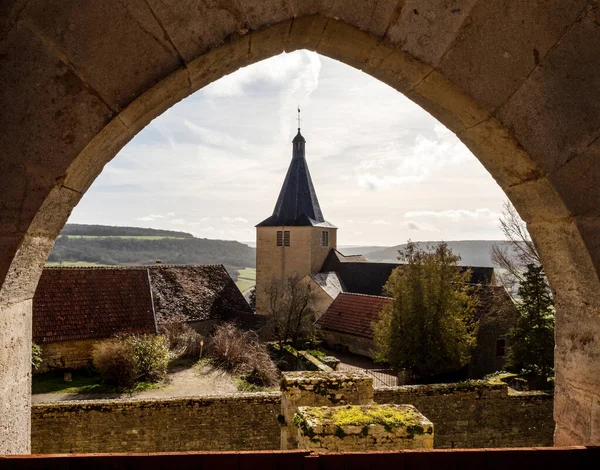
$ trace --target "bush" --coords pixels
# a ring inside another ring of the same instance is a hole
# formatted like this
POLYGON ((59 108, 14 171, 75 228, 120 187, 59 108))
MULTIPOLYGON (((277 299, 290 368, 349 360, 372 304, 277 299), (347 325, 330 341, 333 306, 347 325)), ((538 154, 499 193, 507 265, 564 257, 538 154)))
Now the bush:
POLYGON ((256 333, 240 331, 234 324, 224 324, 217 327, 213 336, 211 344, 211 355, 217 365, 233 373, 241 375, 248 383, 259 386, 273 386, 278 382, 279 372, 269 355, 266 346, 260 342, 256 333))
POLYGON ((137 381, 146 382, 159 382, 165 378, 169 361, 169 352, 167 340, 164 336, 158 335, 131 335, 124 338, 125 343, 130 344, 136 366, 136 375, 137 381))
POLYGON ((37 344, 36 343, 32 343, 32 351, 31 362, 33 369, 38 370, 42 362, 42 351, 41 347, 37 344))
POLYGON ((202 336, 187 324, 184 316, 180 315, 174 315, 158 325, 159 333, 166 338, 171 360, 183 357, 187 357, 199 359, 202 351, 202 336))
POLYGON ((128 388, 132 387, 139 382, 158 382, 166 376, 169 357, 167 341, 163 336, 147 335, 123 335, 102 343, 95 347, 93 354, 94 365, 106 383, 128 388))
POLYGON ((137 381, 136 365, 131 345, 122 338, 118 338, 100 343, 94 348, 93 355, 93 359, 94 365, 99 372, 106 383, 123 387, 128 388, 132 387, 137 381))

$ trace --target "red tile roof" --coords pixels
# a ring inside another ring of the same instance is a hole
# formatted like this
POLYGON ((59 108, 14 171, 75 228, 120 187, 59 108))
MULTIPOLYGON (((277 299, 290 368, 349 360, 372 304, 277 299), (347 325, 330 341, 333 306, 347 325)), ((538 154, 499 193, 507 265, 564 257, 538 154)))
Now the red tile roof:
POLYGON ((394 299, 387 297, 348 293, 340 293, 327 310, 319 319, 316 324, 322 328, 358 336, 369 338, 373 338, 373 332, 371 324, 379 319, 379 314, 383 307, 392 303, 394 299))
POLYGON ((33 340, 38 343, 104 338, 120 333, 156 333, 152 299, 150 293, 148 272, 146 268, 130 269, 110 268, 106 269, 88 268, 45 268, 42 274, 33 301, 33 340))

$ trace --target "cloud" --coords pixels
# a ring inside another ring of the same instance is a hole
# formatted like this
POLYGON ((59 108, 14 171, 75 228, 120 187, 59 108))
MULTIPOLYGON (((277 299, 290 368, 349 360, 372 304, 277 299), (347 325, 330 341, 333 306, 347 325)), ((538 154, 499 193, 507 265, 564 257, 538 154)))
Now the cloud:
POLYGON ((153 221, 164 218, 164 216, 159 214, 151 214, 146 216, 140 217, 135 217, 134 220, 143 221, 153 221))
POLYGON ((404 224, 409 230, 414 231, 438 232, 439 232, 439 229, 433 225, 425 223, 420 223, 413 221, 408 221, 404 224))
POLYGON ((500 213, 491 210, 487 208, 480 208, 482 209, 471 210, 459 209, 436 211, 411 211, 404 214, 404 218, 439 218, 449 219, 456 221, 467 219, 473 220, 480 219, 491 219, 496 223, 500 217, 500 213))
POLYGON ((222 220, 229 223, 248 223, 248 220, 242 217, 222 217, 222 220))
POLYGON ((316 53, 304 51, 289 54, 285 53, 269 60, 243 67, 236 72, 226 76, 204 88, 203 93, 208 96, 219 97, 239 97, 245 95, 250 87, 259 82, 265 82, 271 86, 282 86, 291 84, 293 91, 302 88, 309 89, 318 86, 318 76, 321 66, 320 59, 316 53))
POLYGON ((373 225, 391 225, 391 222, 387 220, 378 219, 378 220, 371 221, 373 225))
POLYGON ((359 186, 372 191, 383 190, 389 190, 402 185, 413 184, 430 180, 442 172, 445 168, 458 166, 473 158, 472 154, 453 133, 440 124, 435 124, 433 128, 434 134, 430 136, 418 134, 411 145, 400 142, 391 142, 381 146, 377 152, 371 153, 369 159, 360 161, 355 170, 355 178, 359 186))
POLYGON ((170 221, 172 225, 173 224, 178 225, 182 225, 186 223, 185 220, 186 219, 179 218, 178 219, 174 219, 170 221))

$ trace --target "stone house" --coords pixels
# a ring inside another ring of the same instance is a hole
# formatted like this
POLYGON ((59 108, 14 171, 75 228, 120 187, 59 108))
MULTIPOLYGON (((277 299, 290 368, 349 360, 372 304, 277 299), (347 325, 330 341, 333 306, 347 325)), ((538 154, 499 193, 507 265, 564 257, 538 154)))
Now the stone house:
MULTIPOLYGON (((344 292, 337 296, 330 306, 316 322, 317 331, 319 336, 327 346, 371 358, 374 347, 372 324, 378 320, 380 312, 384 307, 393 303, 393 299, 389 297, 344 292)), ((480 324, 477 333, 477 346, 473 352, 468 368, 469 378, 481 378, 486 375, 503 369, 508 346, 507 337, 510 328, 515 324, 517 317, 516 308, 503 287, 480 285, 476 294, 479 300, 476 317, 480 324)))
POLYGON ((42 347, 42 364, 38 372, 56 369, 74 369, 83 368, 91 364, 93 350, 96 345, 118 334, 156 334, 160 323, 174 316, 182 318, 203 335, 208 335, 217 323, 231 321, 243 328, 260 330, 265 321, 254 314, 230 276, 222 265, 191 266, 156 265, 152 266, 89 267, 81 268, 45 268, 40 279, 33 301, 33 341, 42 347))

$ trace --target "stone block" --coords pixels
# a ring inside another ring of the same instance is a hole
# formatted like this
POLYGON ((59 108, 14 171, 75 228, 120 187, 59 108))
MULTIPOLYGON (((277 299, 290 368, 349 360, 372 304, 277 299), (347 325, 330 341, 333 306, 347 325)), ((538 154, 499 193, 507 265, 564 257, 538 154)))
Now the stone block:
POLYGON ((294 17, 297 18, 304 16, 319 14, 323 15, 330 11, 332 6, 335 2, 335 0, 288 0, 291 11, 294 17))
POLYGON ((195 0, 184 0, 166 2, 162 0, 148 0, 149 5, 181 56, 186 62, 190 62, 212 47, 222 43, 227 38, 233 34, 244 34, 248 32, 248 25, 246 20, 237 0, 225 0, 218 2, 203 2, 195 0))
POLYGON ((289 52, 301 49, 305 49, 315 51, 321 39, 324 30, 329 20, 321 15, 313 15, 293 19, 286 47, 286 52, 289 52))
POLYGON ((30 450, 31 416, 30 410, 31 406, 30 392, 31 384, 31 304, 30 300, 10 305, 6 304, 0 299, 0 429, 1 436, 0 443, 0 454, 28 454, 30 450))
POLYGON ((575 306, 584 309, 591 305, 600 305, 600 284, 594 262, 595 258, 586 248, 583 241, 575 217, 548 222, 535 222, 527 224, 528 230, 534 240, 555 296, 555 303, 575 306))
POLYGON ((250 28, 254 30, 270 25, 284 21, 289 19, 292 14, 291 9, 286 0, 239 0, 244 16, 250 28))
POLYGON ((60 2, 30 1, 22 15, 32 23, 39 34, 43 35, 77 72, 88 87, 94 90, 114 111, 119 111, 147 89, 180 67, 181 58, 164 33, 163 29, 146 2, 142 0, 123 2, 116 0, 107 0, 100 2, 79 2, 75 0, 65 0, 60 2))
POLYGON ((600 46, 600 29, 593 19, 586 17, 574 24, 555 47, 550 50, 539 66, 529 76, 523 84, 495 114, 498 120, 511 130, 516 138, 546 174, 550 174, 575 156, 585 152, 587 148, 598 136, 598 123, 600 119, 600 102, 597 98, 600 94, 600 63, 597 59, 596 47, 600 46))
POLYGON ((432 66, 437 66, 444 53, 457 36, 461 27, 466 20, 476 0, 461 0, 449 2, 441 2, 437 0, 404 0, 400 16, 396 23, 390 26, 386 36, 388 40, 419 60, 432 66))
POLYGON ((288 20, 273 25, 261 30, 251 32, 249 58, 252 63, 254 63, 278 55, 284 52, 288 39, 292 21, 288 20))
MULTIPOLYGON (((1 61, 0 66, 0 106, 3 110, 0 114, 0 158, 19 162, 20 171, 26 174, 27 182, 17 180, 19 174, 4 172, 0 175, 0 189, 10 185, 20 189, 27 187, 28 198, 36 212, 41 200, 33 201, 32 194, 49 190, 40 188, 57 178, 61 177, 76 154, 83 149, 89 140, 115 115, 89 86, 83 82, 70 65, 57 56, 55 51, 51 48, 21 21, 13 28, 4 42, 0 46, 1 61)), ((4 194, 0 194, 0 199, 5 200, 4 194)), ((24 208, 29 208, 29 200, 24 208)))
POLYGON ((352 405, 333 407, 300 407, 294 417, 294 423, 297 428, 299 448, 321 453, 334 452, 353 452, 386 451, 409 449, 433 449, 433 424, 412 405, 372 405, 352 405))
POLYGON ((448 80, 435 69, 416 85, 406 96, 419 105, 455 133, 459 133, 480 123, 489 118, 487 111, 480 107, 478 103, 458 88, 455 84, 448 80))
POLYGON ((362 68, 363 71, 387 84, 402 93, 406 94, 418 83, 426 76, 434 70, 431 67, 413 58, 396 47, 385 42, 381 42, 371 51, 367 60, 362 68))
POLYGON ((600 164, 600 128, 594 141, 583 150, 550 174, 548 178, 559 193, 564 205, 569 209, 570 213, 582 216, 600 216, 600 164))
POLYGON ((505 189, 519 184, 526 181, 536 180, 542 177, 543 173, 537 164, 527 153, 510 132, 498 121, 491 117, 459 133, 458 136, 461 140, 473 153, 496 180, 501 187, 505 189))
POLYGON ((441 61, 440 71, 491 112, 504 103, 521 85, 531 72, 562 37, 586 4, 586 0, 532 0, 525 2, 515 2, 511 0, 499 0, 492 2, 478 2, 471 10, 468 18, 457 37, 441 61))
POLYGON ((375 36, 359 30, 355 27, 336 21, 329 21, 323 31, 321 40, 318 45, 316 51, 318 53, 340 61, 346 64, 361 70, 369 57, 371 51, 377 46, 379 39, 375 36))
POLYGON ((281 381, 281 415, 282 419, 281 438, 282 449, 297 449, 297 436, 292 424, 294 416, 300 406, 330 406, 350 404, 368 404, 373 402, 373 379, 365 373, 335 372, 285 372, 281 381))
POLYGON ((507 188, 505 192, 519 213, 520 217, 525 221, 529 223, 540 222, 549 222, 570 217, 570 214, 563 201, 553 185, 548 180, 548 178, 542 177, 542 178, 530 180, 507 188))
POLYGON ((395 13, 399 4, 398 0, 382 0, 375 2, 366 2, 362 0, 349 0, 344 2, 334 2, 331 8, 327 11, 326 15, 331 18, 356 27, 361 30, 380 36, 384 35, 389 26, 390 21, 399 15, 395 13))
POLYGON ((232 36, 224 43, 217 47, 210 50, 198 58, 187 65, 189 76, 193 90, 197 90, 228 74, 232 73, 251 62, 249 53, 250 49, 250 34, 242 36, 232 36))

